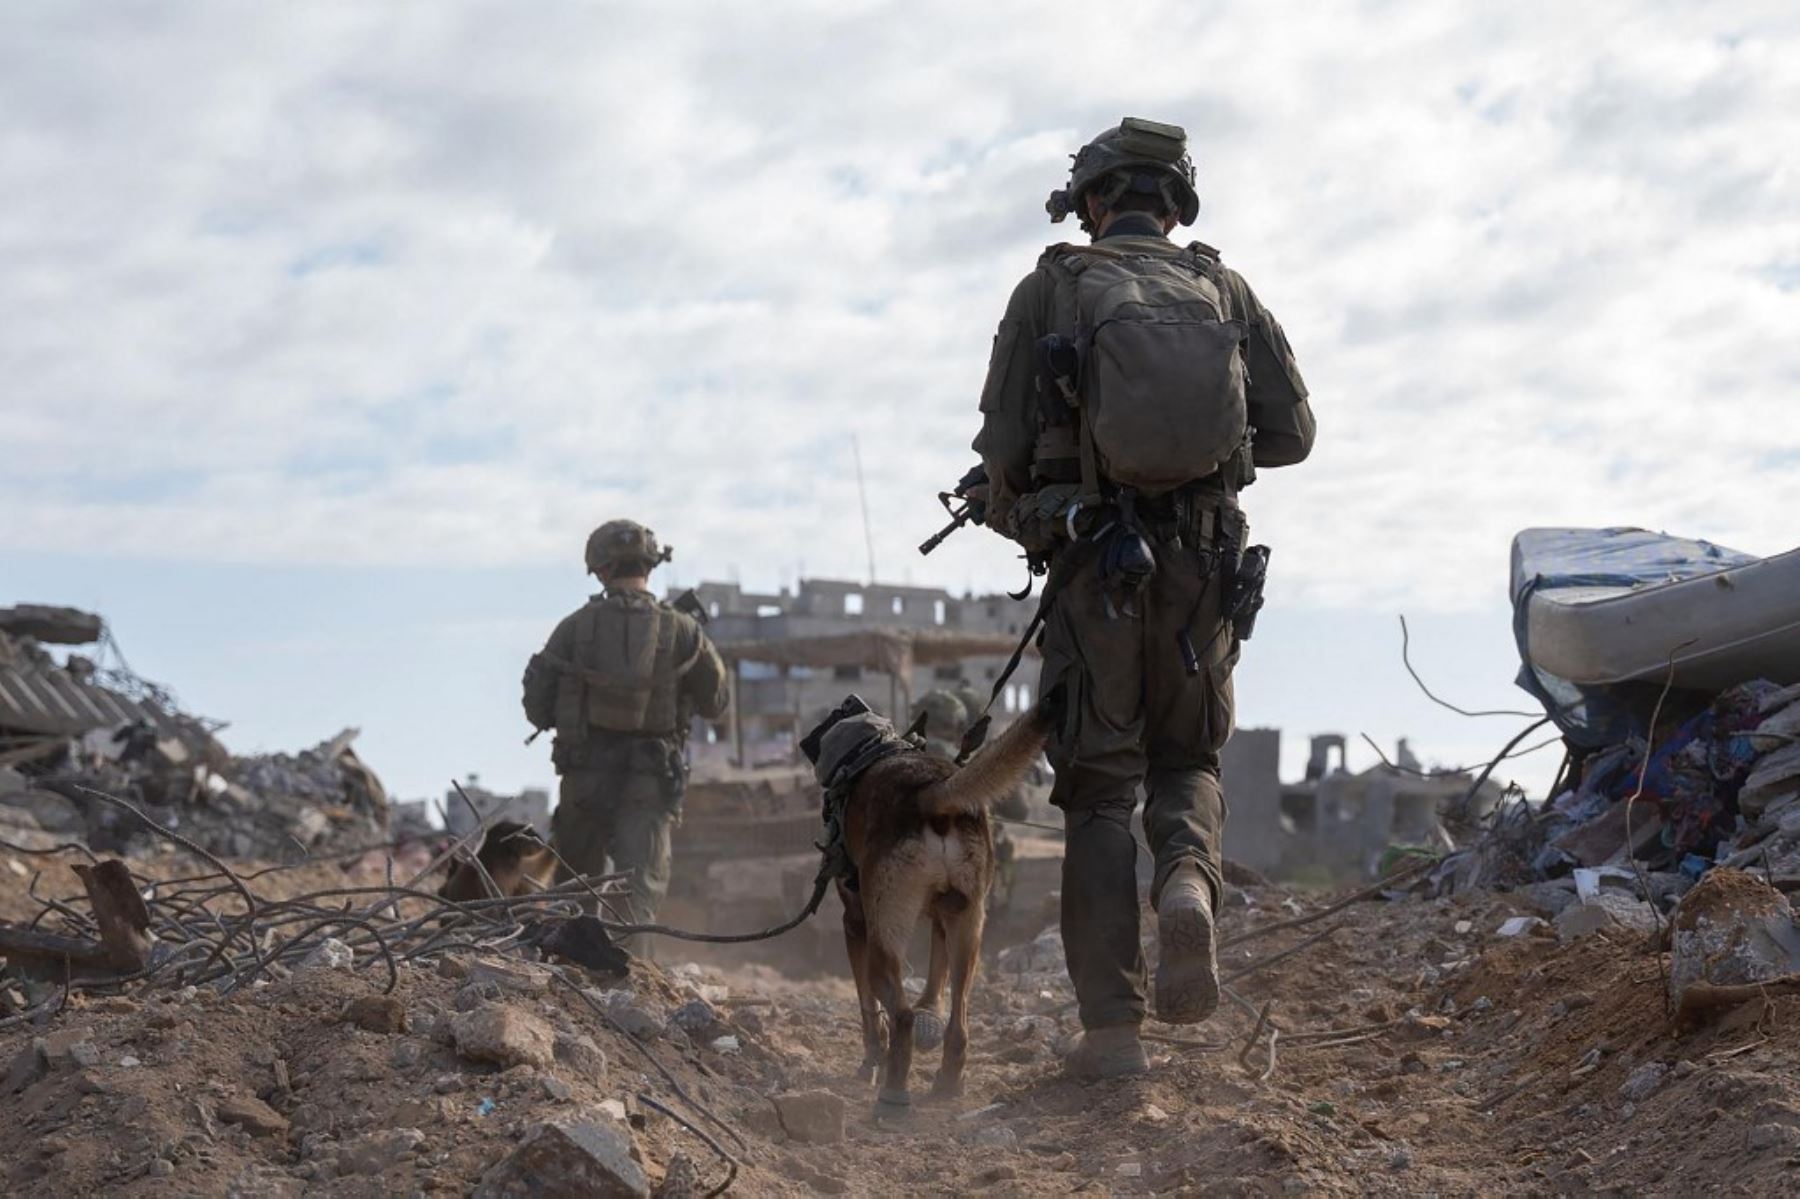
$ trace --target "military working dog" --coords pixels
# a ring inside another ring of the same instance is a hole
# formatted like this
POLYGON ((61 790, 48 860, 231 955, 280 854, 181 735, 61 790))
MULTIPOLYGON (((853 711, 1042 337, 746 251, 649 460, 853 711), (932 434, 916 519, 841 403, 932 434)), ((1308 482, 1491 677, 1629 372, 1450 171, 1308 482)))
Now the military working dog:
POLYGON ((904 1108, 910 1101, 908 1082, 914 1048, 929 1048, 942 1037, 943 1057, 931 1090, 938 1098, 961 1094, 968 1039, 968 1002, 979 958, 987 898, 996 871, 990 803, 1011 791, 1032 769, 1055 722, 1058 703, 1051 698, 1020 719, 962 766, 914 748, 880 757, 857 777, 842 808, 843 838, 854 881, 839 879, 848 956, 858 995, 865 1055, 860 1072, 865 1081, 881 1083, 878 1111, 904 1108), (909 1004, 903 985, 907 947, 920 920, 930 919, 930 960, 925 986, 916 1004, 909 1004), (948 1026, 938 1012, 949 982, 948 1026))
POLYGON ((521 897, 547 889, 551 884, 558 864, 554 855, 529 825, 512 821, 498 821, 487 831, 475 856, 481 869, 459 855, 438 893, 443 898, 456 902, 467 902, 489 898, 491 894, 482 875, 483 869, 505 898, 521 897))

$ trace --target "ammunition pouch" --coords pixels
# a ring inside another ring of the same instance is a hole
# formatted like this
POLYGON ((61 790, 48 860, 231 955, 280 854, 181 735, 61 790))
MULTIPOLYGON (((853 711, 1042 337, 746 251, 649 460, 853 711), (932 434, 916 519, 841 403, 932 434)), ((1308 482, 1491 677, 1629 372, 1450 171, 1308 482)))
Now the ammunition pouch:
POLYGON ((652 776, 662 781, 664 798, 671 812, 678 810, 684 798, 689 774, 689 766, 681 747, 664 738, 595 733, 582 739, 559 737, 553 750, 552 761, 559 774, 577 771, 590 771, 619 776, 631 774, 652 776))
POLYGON ((1043 556, 1052 553, 1061 544, 1071 539, 1070 518, 1076 510, 1082 487, 1077 481, 1048 485, 1021 497, 1014 503, 1011 512, 1014 539, 1030 554, 1043 556))

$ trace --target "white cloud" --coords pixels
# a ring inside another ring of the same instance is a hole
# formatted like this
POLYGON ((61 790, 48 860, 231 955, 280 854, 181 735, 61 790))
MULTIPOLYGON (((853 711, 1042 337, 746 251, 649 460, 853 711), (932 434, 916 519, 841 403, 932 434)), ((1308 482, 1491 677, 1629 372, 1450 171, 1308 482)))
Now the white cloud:
POLYGON ((922 4, 344 4, 26 9, 0 31, 0 365, 7 397, 0 547, 275 562, 563 563, 597 520, 634 512, 681 546, 683 574, 860 574, 864 557, 848 440, 860 436, 883 571, 960 586, 1016 584, 1004 545, 973 536, 920 563, 911 548, 937 524, 930 494, 964 468, 987 343, 1006 294, 1054 231, 1037 214, 1079 141, 1129 110, 1190 125, 1205 204, 1196 234, 1223 247, 1285 321, 1314 394, 1323 430, 1313 463, 1269 477, 1247 498, 1290 603, 1465 608, 1500 594, 1510 533, 1531 523, 1659 524, 1768 553, 1792 543, 1800 464, 1800 197, 1789 147, 1800 142, 1800 22, 1789 5, 1140 4, 1126 7, 922 4))

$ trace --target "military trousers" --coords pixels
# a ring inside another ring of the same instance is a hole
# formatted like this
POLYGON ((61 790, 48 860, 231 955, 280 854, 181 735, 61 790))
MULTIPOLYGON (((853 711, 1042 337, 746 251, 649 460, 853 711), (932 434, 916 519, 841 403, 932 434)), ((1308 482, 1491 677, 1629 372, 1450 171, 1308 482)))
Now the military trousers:
POLYGON ((1065 718, 1048 747, 1056 777, 1050 801, 1062 810, 1067 834, 1062 874, 1061 927, 1065 955, 1085 1028, 1142 1022, 1146 1012, 1146 966, 1141 949, 1137 859, 1140 847, 1131 827, 1140 788, 1144 795, 1143 830, 1152 862, 1151 902, 1178 867, 1193 866, 1210 885, 1216 906, 1222 883, 1222 834, 1227 810, 1220 782, 1219 753, 1234 727, 1232 672, 1238 653, 1223 613, 1224 582, 1213 555, 1174 540, 1154 545, 1158 566, 1145 589, 1128 604, 1102 590, 1096 559, 1090 558, 1065 582, 1046 619, 1041 690, 1066 686, 1065 718), (1181 645, 1184 631, 1198 661, 1198 673, 1188 674, 1181 645))
POLYGON ((559 802, 551 821, 551 843, 566 864, 558 868, 558 882, 570 877, 570 870, 586 875, 607 873, 609 868, 630 875, 624 915, 635 923, 650 922, 669 887, 672 857, 671 837, 676 815, 665 776, 638 770, 568 769, 561 776, 559 802))

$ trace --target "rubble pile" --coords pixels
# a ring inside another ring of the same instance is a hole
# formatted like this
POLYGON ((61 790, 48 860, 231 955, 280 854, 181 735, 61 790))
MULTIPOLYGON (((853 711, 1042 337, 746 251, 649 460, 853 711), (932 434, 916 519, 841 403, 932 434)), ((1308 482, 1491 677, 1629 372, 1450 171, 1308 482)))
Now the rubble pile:
POLYGON ((123 663, 105 669, 98 663, 117 652, 101 618, 72 609, 24 605, 0 609, 0 826, 9 838, 40 847, 73 837, 105 852, 152 851, 155 843, 149 827, 126 810, 94 801, 92 791, 128 799, 168 829, 219 855, 274 860, 377 844, 389 837, 389 800, 379 779, 351 748, 358 732, 353 728, 300 753, 233 757, 215 737, 217 727, 180 710, 171 693, 134 675, 123 663), (45 644, 98 644, 97 658, 69 651, 60 663, 45 644))
POLYGON ((1654 928, 1655 916, 1645 904, 1668 910, 1701 877, 1717 867, 1752 867, 1776 887, 1800 888, 1800 687, 1755 681, 1730 688, 1655 739, 1638 735, 1585 756, 1569 786, 1539 808, 1518 801, 1497 813, 1486 837, 1472 848, 1449 856, 1436 872, 1439 880, 1455 891, 1481 886, 1525 889, 1551 908, 1546 914, 1562 919, 1567 905, 1611 907, 1613 916, 1654 928))

